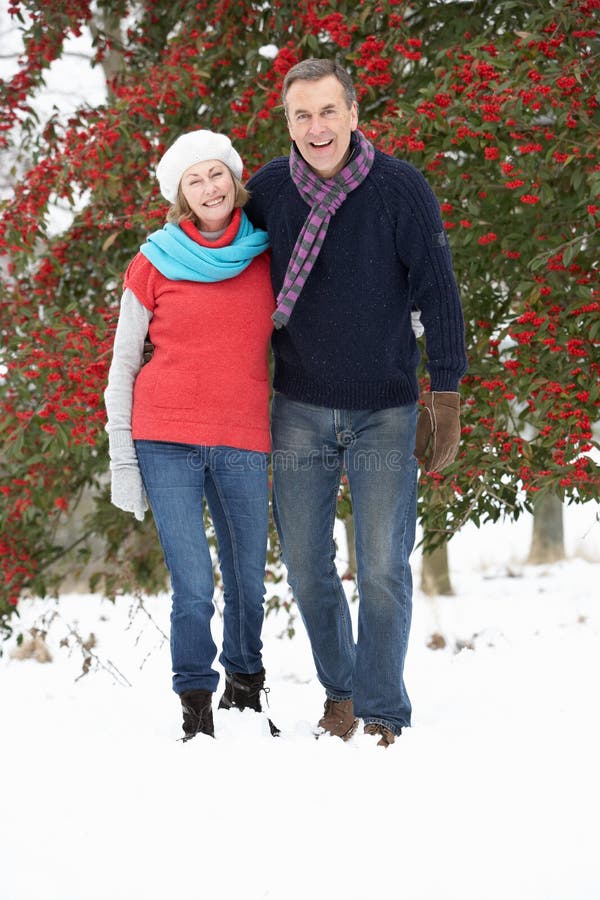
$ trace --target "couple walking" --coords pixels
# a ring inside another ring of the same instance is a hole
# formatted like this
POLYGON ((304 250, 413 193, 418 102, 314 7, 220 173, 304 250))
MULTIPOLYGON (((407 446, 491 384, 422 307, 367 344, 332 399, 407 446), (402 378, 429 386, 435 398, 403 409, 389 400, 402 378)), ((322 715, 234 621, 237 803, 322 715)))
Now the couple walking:
POLYGON ((282 98, 292 145, 289 157, 272 160, 242 186, 243 161, 226 136, 203 130, 182 135, 165 153, 156 169, 161 192, 171 205, 165 227, 149 236, 127 270, 106 395, 113 504, 142 518, 149 498, 172 584, 171 647, 174 689, 182 701, 184 740, 200 732, 214 734, 211 699, 220 678, 213 665, 217 652, 209 626, 214 609, 212 564, 204 528, 203 503, 206 499, 215 530, 224 588, 223 641, 219 660, 225 671, 225 685, 218 707, 260 710, 265 681, 261 640, 268 519, 267 462, 272 451, 273 509, 289 580, 308 634, 326 701, 319 732, 349 739, 362 719, 365 731, 385 748, 410 724, 411 706, 402 676, 411 620, 412 582, 409 561, 416 525, 417 460, 429 471, 439 471, 454 459, 460 436, 458 384, 466 368, 462 313, 439 206, 423 176, 407 163, 377 151, 360 131, 353 83, 345 70, 331 60, 305 60, 291 69, 284 80, 282 98), (346 470, 354 511, 359 602, 357 640, 353 635, 348 604, 336 570, 333 531, 339 483, 346 470), (431 386, 418 413, 417 345, 410 318, 418 309, 424 328, 431 386), (271 340, 275 363, 271 423, 269 419, 268 346, 271 340), (143 365, 144 339, 148 330, 155 349, 150 363, 143 365))

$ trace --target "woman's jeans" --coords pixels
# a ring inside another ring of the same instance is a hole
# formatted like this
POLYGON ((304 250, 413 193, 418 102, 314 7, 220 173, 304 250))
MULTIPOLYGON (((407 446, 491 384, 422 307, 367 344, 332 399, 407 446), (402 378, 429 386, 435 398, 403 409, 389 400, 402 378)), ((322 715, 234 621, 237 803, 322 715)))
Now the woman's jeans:
POLYGON ((328 697, 337 701, 353 697, 355 714, 366 722, 383 724, 396 734, 410 724, 411 708, 403 677, 412 610, 412 581, 409 559, 415 537, 417 466, 414 454, 417 412, 416 404, 380 410, 337 410, 295 402, 276 392, 272 409, 273 463, 273 506, 289 581, 310 639, 317 673, 328 697), (353 504, 359 599, 357 643, 353 637, 349 606, 335 564, 334 525, 338 490, 345 465, 353 504))
POLYGON ((176 693, 198 689, 215 692, 220 675, 212 668, 217 650, 211 634, 214 585, 213 566, 203 518, 203 501, 206 497, 217 539, 219 560, 224 588, 223 643, 219 661, 230 672, 253 674, 262 671, 261 632, 264 613, 263 604, 268 522, 267 454, 230 448, 141 440, 136 440, 135 445, 144 484, 151 506, 172 585, 171 634, 170 638, 174 689, 176 693))

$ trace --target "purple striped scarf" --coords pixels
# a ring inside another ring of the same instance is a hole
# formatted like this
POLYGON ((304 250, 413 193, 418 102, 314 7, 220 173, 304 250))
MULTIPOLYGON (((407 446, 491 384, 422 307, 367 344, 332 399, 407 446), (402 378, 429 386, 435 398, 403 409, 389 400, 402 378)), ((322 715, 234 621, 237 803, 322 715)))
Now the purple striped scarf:
POLYGON ((293 145, 290 154, 290 170, 291 176, 301 196, 310 206, 310 212, 298 237, 286 272, 282 288, 277 298, 277 307, 272 317, 276 329, 287 324, 304 285, 320 252, 331 218, 346 198, 348 194, 359 186, 369 173, 374 159, 374 147, 360 132, 355 131, 353 137, 354 152, 348 163, 333 178, 321 179, 309 166, 293 145))

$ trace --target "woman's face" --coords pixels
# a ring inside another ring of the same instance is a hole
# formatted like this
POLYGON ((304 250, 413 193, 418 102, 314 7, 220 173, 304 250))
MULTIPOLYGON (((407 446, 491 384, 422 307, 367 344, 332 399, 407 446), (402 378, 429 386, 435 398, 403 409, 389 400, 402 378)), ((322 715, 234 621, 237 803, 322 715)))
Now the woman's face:
POLYGON ((225 164, 218 160, 208 160, 191 165, 183 174, 181 180, 181 189, 190 208, 198 218, 201 230, 210 232, 225 229, 229 223, 235 206, 236 188, 231 173, 225 164))

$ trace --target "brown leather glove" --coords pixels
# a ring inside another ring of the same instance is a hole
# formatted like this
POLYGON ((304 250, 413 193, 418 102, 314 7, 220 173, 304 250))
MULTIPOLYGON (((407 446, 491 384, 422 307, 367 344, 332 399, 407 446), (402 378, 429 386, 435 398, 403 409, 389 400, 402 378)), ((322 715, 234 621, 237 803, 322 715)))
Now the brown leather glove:
POLYGON ((143 357, 142 366, 146 364, 151 361, 153 356, 154 350, 154 346, 150 340, 149 334, 147 334, 144 342, 143 353, 143 357))
POLYGON ((424 392, 421 398, 423 405, 417 422, 415 456, 424 470, 433 473, 439 472, 454 461, 459 446, 461 430, 460 419, 460 395, 456 392, 424 392))

